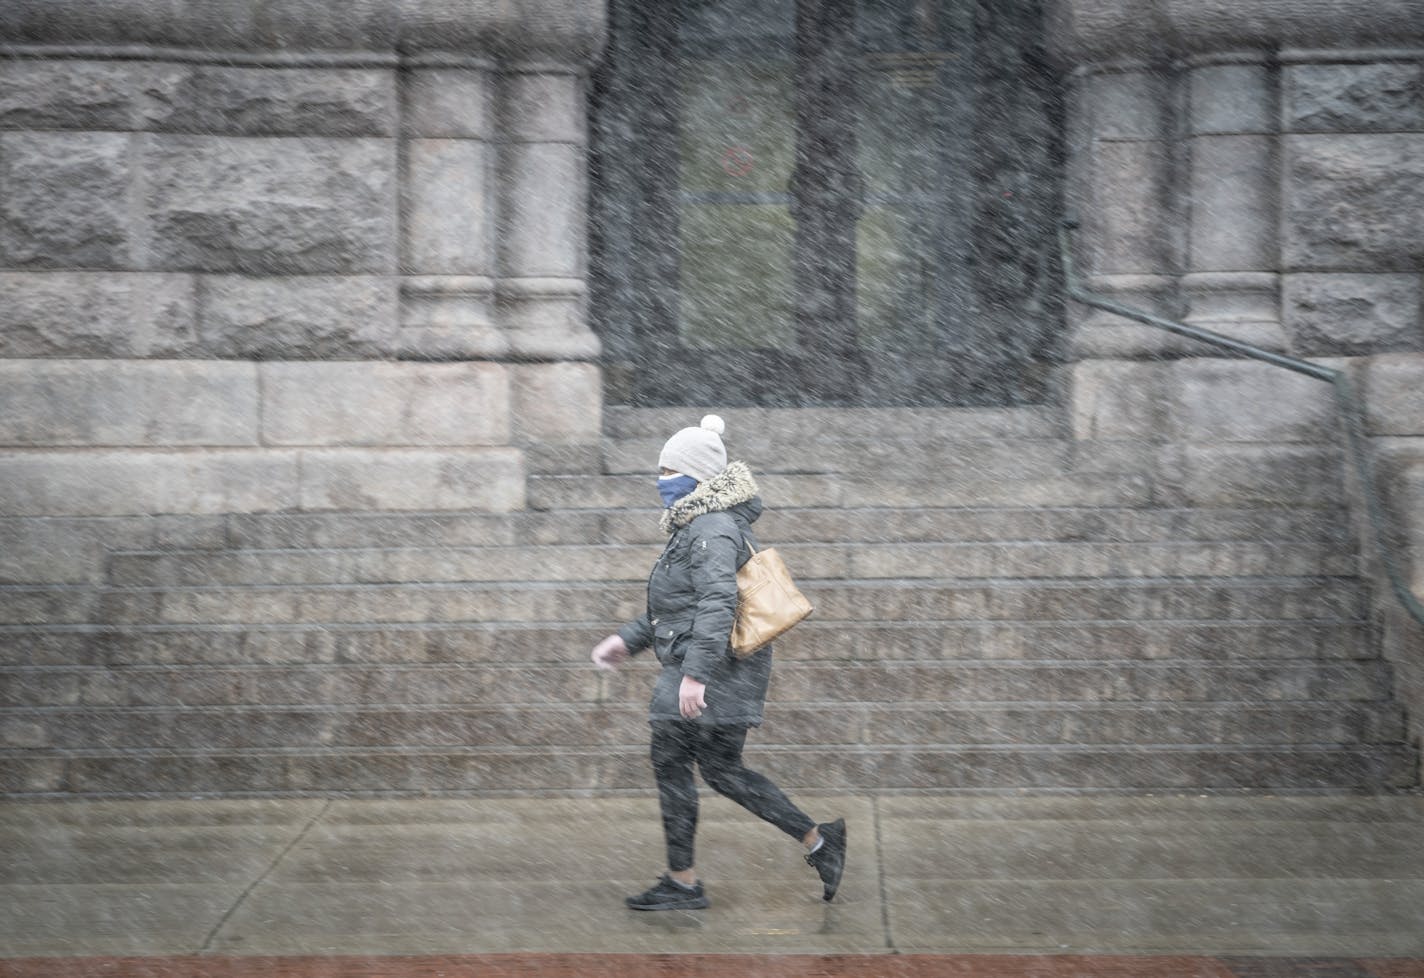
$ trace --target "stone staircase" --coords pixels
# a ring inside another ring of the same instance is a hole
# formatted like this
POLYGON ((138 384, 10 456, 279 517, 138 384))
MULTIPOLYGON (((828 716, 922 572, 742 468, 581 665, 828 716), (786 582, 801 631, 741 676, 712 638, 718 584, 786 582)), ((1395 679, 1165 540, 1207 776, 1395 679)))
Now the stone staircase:
MULTIPOLYGON (((1105 790, 1385 790, 1414 785, 1417 769, 1376 643, 1344 513, 1337 508, 1176 509, 1156 503, 1150 445, 1073 443, 1048 410, 746 410, 727 411, 729 453, 752 463, 769 508, 758 534, 782 550, 817 612, 779 644, 767 725, 753 737, 755 762, 790 788, 834 790, 1098 789, 1105 790)), ((3 790, 13 793, 154 794, 619 792, 649 789, 644 706, 654 668, 649 656, 610 676, 588 666, 588 647, 642 608, 645 578, 661 542, 651 470, 663 438, 699 411, 610 409, 602 449, 536 452, 526 512, 506 516, 457 513, 294 513, 226 516, 206 547, 111 551, 101 584, 0 589, 6 665, 0 670, 3 790)))

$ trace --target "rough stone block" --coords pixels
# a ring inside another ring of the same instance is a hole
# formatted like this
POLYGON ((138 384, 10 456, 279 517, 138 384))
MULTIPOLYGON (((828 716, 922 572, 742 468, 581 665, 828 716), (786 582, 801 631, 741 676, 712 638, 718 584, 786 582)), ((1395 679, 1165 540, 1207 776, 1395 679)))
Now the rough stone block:
POLYGON ((417 137, 486 139, 494 134, 494 118, 488 73, 480 70, 454 69, 412 69, 404 76, 402 125, 406 135, 417 137))
POLYGON ((0 236, 0 261, 16 266, 101 268, 132 266, 131 242, 136 230, 132 225, 129 191, 133 163, 132 136, 120 133, 94 133, 25 132, 0 134, 0 236))
POLYGON ((1163 472, 1162 481, 1175 490, 1185 503, 1197 505, 1240 507, 1293 505, 1320 506, 1340 505, 1344 500, 1343 478, 1345 460, 1336 452, 1295 445, 1240 444, 1236 445, 1189 445, 1182 448, 1171 470, 1163 472))
POLYGON ((73 272, 0 272, 0 355, 8 357, 50 357, 131 356, 192 354, 197 348, 192 277, 185 275, 73 272))
POLYGON ((391 272, 394 268, 395 234, 395 154, 390 140, 365 139, 150 136, 146 153, 147 203, 151 216, 153 260, 166 268, 263 274, 391 272))
POLYGON ((494 271, 492 149, 483 142, 465 139, 416 139, 407 144, 408 175, 403 267, 422 273, 486 275, 494 271))
POLYGON ((253 364, 194 361, 0 360, 0 444, 16 446, 236 446, 257 444, 257 370, 253 364))
POLYGON ((1162 437, 1165 409, 1164 394, 1169 373, 1167 365, 1117 360, 1085 360, 1072 366, 1072 404, 1074 436, 1078 439, 1154 439, 1162 437))
POLYGON ((1360 393, 1364 400, 1369 433, 1378 436, 1424 436, 1424 354, 1394 354, 1369 358, 1361 366, 1362 380, 1360 393))
POLYGON ((1304 355, 1355 355, 1392 351, 1424 349, 1424 321, 1421 317, 1421 279, 1418 274, 1300 273, 1283 276, 1283 302, 1286 325, 1295 351, 1304 355))
POLYGON ((302 452, 301 508, 308 509, 366 510, 479 510, 502 513, 523 508, 525 495, 524 472, 521 453, 513 449, 491 448, 464 451, 394 450, 334 450, 302 452))
POLYGON ((1226 64, 1204 66, 1193 69, 1190 76, 1190 106, 1192 132, 1199 134, 1250 133, 1275 133, 1275 122, 1273 110, 1275 101, 1271 90, 1267 66, 1258 64, 1226 64))
POLYGON ((199 298, 203 348, 217 356, 256 356, 287 359, 379 354, 388 352, 397 323, 397 300, 395 280, 375 277, 272 277, 216 276, 203 278, 199 298))
POLYGON ((297 499, 297 458, 293 452, 234 450, 160 452, 140 450, 16 450, 0 455, 0 511, 19 516, 112 515, 251 512, 293 508, 297 499))
POLYGON ((1371 64, 1307 64, 1288 66, 1284 72, 1283 99, 1283 125, 1290 132, 1398 132, 1424 129, 1424 69, 1417 63, 1375 63, 1371 64))
POLYGON ((1283 249, 1287 270, 1393 271, 1416 272, 1424 252, 1424 223, 1417 218, 1424 210, 1424 134, 1390 133, 1386 134, 1302 135, 1284 137, 1284 166, 1283 249))
POLYGON ((101 131, 122 131, 131 128, 134 118, 136 73, 141 70, 138 66, 119 62, 92 62, 73 60, 7 59, 0 62, 0 128, 39 130, 70 129, 101 131))
POLYGON ((510 367, 485 363, 430 364, 422 363, 348 362, 344 363, 271 363, 263 365, 263 435, 266 443, 279 445, 460 446, 508 445, 510 438, 510 367))
POLYGON ((1192 442, 1318 442, 1328 440, 1334 429, 1334 403, 1331 385, 1263 363, 1205 358, 1181 360, 1171 367, 1175 389, 1170 417, 1175 439, 1192 442))
POLYGON ((377 69, 234 67, 202 65, 185 68, 164 78, 161 86, 144 105, 145 121, 150 128, 172 131, 255 135, 348 136, 384 136, 393 134, 397 111, 393 73, 377 69))
POLYGON ((523 364, 513 369, 513 408, 515 431, 521 441, 548 444, 573 444, 597 442, 602 436, 602 371, 595 365, 583 363, 523 364))

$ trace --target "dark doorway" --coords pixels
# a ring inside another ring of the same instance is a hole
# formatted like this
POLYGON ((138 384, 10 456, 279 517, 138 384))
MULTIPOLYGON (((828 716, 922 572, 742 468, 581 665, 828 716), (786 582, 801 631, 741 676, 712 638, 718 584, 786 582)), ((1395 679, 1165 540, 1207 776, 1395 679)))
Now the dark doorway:
POLYGON ((613 403, 759 405, 996 405, 1039 401, 1062 314, 1053 286, 1053 230, 1060 185, 1056 83, 1039 52, 1043 31, 1038 0, 609 0, 610 43, 591 89, 591 318, 603 341, 613 403))

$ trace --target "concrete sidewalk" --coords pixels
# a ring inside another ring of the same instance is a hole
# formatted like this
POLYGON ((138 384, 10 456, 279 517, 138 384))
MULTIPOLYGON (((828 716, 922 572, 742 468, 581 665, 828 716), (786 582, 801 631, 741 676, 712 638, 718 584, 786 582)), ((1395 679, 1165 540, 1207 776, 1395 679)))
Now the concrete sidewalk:
POLYGON ((1424 797, 799 797, 815 817, 847 816, 852 854, 841 896, 828 906, 796 843, 706 792, 698 864, 713 904, 704 912, 639 914, 624 909, 621 898, 650 884, 662 867, 657 804, 651 799, 149 801, 0 803, 0 956, 481 954, 502 952, 753 953, 1168 953, 1358 957, 1424 955, 1424 797))

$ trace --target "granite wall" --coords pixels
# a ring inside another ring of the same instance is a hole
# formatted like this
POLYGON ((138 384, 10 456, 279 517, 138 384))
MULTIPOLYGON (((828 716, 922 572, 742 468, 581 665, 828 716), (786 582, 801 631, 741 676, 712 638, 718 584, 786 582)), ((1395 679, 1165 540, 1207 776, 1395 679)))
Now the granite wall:
MULTIPOLYGON (((1413 590, 1424 596, 1424 257, 1424 6, 1415 0, 1365 2, 1061 0, 1053 8, 1053 40, 1071 82, 1069 197, 1085 223, 1076 243, 1092 289, 1123 301, 1254 343, 1347 370, 1365 401, 1368 429, 1413 590)), ((1079 306, 1072 322, 1071 404, 1079 439, 1144 439, 1161 447, 1185 499, 1327 500, 1333 486, 1360 525, 1363 558, 1374 567, 1382 649, 1393 661, 1417 736, 1424 735, 1424 633, 1395 603, 1373 557, 1359 486, 1346 468, 1330 386, 1269 367, 1220 360, 1210 348, 1079 306)))
MULTIPOLYGON (((514 6, 427 2, 157 4, 126 0, 103 4, 47 0, 6 4, 0 15, 0 514, 0 545, 44 535, 34 521, 311 509, 474 509, 500 512, 522 508, 531 450, 596 441, 601 403, 596 340, 587 327, 584 305, 584 78, 602 38, 602 4, 588 0, 539 0, 514 6)), ((47 568, 10 558, 6 580, 49 580, 47 568)))

